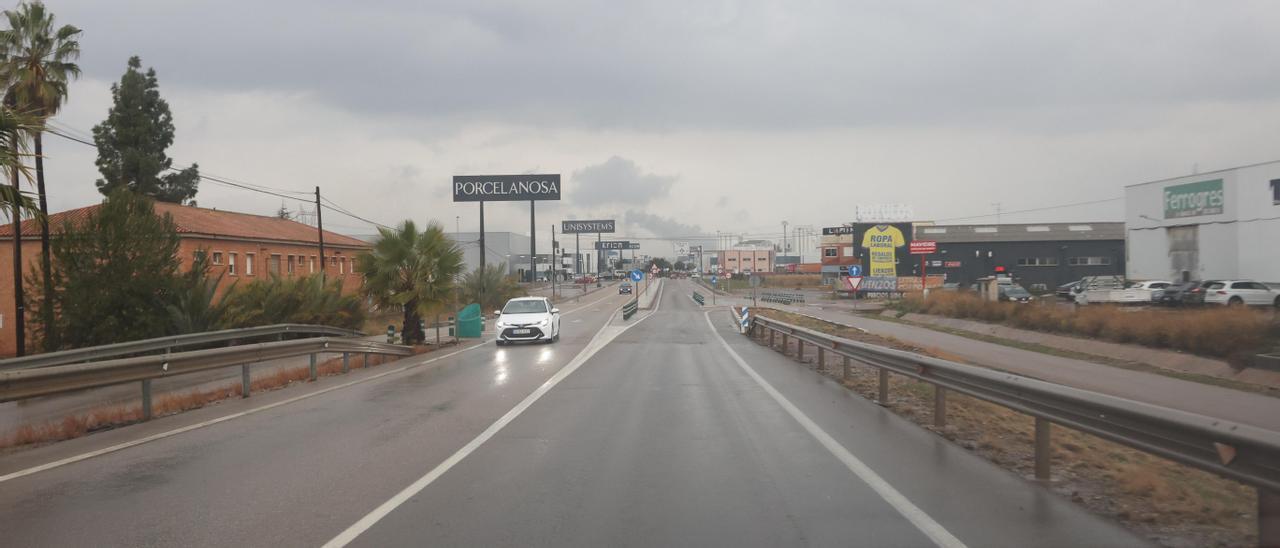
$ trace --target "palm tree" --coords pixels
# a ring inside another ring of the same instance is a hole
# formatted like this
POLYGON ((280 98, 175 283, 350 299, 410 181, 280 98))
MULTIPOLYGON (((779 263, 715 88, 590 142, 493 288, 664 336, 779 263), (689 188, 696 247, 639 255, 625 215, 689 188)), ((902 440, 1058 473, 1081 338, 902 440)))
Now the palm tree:
POLYGON ((482 312, 501 308, 511 298, 525 295, 526 291, 520 285, 515 282, 514 277, 508 274, 506 264, 487 264, 482 272, 479 268, 466 274, 462 280, 463 296, 466 301, 480 303, 482 312))
POLYGON ((5 207, 4 212, 10 212, 10 218, 13 222, 13 259, 14 293, 15 300, 14 323, 16 339, 16 356, 25 355, 25 297, 23 293, 21 237, 21 220, 35 210, 35 205, 28 194, 21 191, 19 185, 20 179, 29 174, 21 159, 24 148, 21 134, 37 124, 30 116, 16 112, 6 104, 0 104, 0 167, 10 179, 11 187, 0 187, 0 206, 5 207))
POLYGON ((371 251, 357 256, 358 266, 364 277, 363 291, 377 306, 385 308, 403 307, 403 332, 405 342, 420 342, 426 339, 419 323, 423 315, 438 311, 449 302, 457 278, 463 269, 462 251, 447 237, 443 227, 438 222, 432 222, 420 233, 413 222, 406 220, 395 229, 379 228, 380 236, 371 251))
POLYGON ((41 269, 43 274, 44 298, 41 304, 41 313, 46 325, 52 325, 52 286, 47 201, 44 177, 42 136, 45 121, 57 114, 67 95, 68 80, 79 76, 81 71, 73 61, 79 57, 80 49, 77 37, 82 31, 70 24, 55 28, 55 18, 39 0, 32 2, 23 2, 14 10, 3 11, 10 28, 0 32, 0 76, 7 87, 6 102, 19 110, 29 112, 38 118, 39 125, 29 132, 33 139, 38 200, 40 213, 41 245, 41 269))

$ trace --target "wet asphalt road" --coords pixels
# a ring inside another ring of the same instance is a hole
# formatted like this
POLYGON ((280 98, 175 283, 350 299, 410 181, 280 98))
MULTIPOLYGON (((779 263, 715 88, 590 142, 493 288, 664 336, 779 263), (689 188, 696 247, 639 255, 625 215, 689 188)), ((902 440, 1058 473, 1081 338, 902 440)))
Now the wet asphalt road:
MULTIPOLYGON (((572 373, 426 487, 382 515, 352 542, 359 546, 792 546, 803 545, 926 546, 934 544, 919 523, 935 523, 950 538, 969 546, 1142 545, 1142 541, 1037 486, 997 468, 733 332, 723 308, 707 314, 688 298, 688 282, 671 282, 664 291, 660 310, 626 329, 621 322, 600 332, 614 338, 572 373), (839 452, 849 453, 902 499, 892 505, 884 491, 856 473, 839 452), (815 428, 840 448, 821 444, 815 428), (795 405, 791 413, 771 392, 795 405), (742 357, 750 373, 731 356, 742 357)), ((16 546, 267 546, 304 546, 325 544, 454 454, 573 360, 624 300, 605 293, 602 300, 566 315, 560 344, 496 348, 490 343, 438 362, 118 452, 0 483, 0 544, 16 546)))

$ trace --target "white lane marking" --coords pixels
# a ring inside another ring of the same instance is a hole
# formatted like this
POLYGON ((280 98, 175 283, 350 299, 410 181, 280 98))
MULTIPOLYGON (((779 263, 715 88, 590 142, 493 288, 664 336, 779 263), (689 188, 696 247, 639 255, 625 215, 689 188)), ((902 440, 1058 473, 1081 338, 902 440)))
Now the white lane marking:
POLYGON ((425 365, 482 347, 483 343, 420 362, 385 371, 371 376, 337 385, 277 402, 160 433, 70 457, 0 476, 0 483, 118 451, 206 427, 278 407, 351 386, 363 383, 413 368, 425 365))
POLYGON ((822 429, 752 369, 738 353, 734 351, 716 329, 707 310, 704 315, 708 325, 728 354, 740 367, 747 374, 811 435, 859 478, 868 485, 898 512, 938 546, 948 548, 963 548, 967 546, 909 500, 873 470, 850 452, 836 440, 822 429))
POLYGON ((656 306, 654 311, 631 324, 613 327, 612 322, 618 314, 617 309, 588 344, 569 364, 559 370, 547 381, 467 444, 434 468, 329 541, 324 544, 324 548, 337 548, 344 547, 424 489, 472 453, 501 430, 618 336, 652 316, 657 310, 656 306))
MULTIPOLYGON (((425 365, 485 346, 491 341, 483 341, 477 345, 387 371, 274 403, 179 428, 62 459, 0 476, 0 483, 71 464, 136 446, 163 439, 278 407, 358 384, 370 381, 413 368, 425 365)), ((609 298, 604 297, 590 304, 564 312, 563 315, 572 314, 609 298)))

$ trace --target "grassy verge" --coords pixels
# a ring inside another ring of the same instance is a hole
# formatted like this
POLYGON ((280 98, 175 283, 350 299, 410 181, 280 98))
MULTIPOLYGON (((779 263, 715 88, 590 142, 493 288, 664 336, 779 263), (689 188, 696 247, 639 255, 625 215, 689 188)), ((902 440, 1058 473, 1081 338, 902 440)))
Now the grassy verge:
MULTIPOLYGON (((1251 487, 1055 424, 1053 436, 1053 476, 1049 488, 1096 513, 1113 518, 1144 537, 1165 546, 1243 546, 1256 544, 1256 493, 1251 487)), ((1033 478, 1033 418, 978 399, 957 394, 948 394, 947 428, 937 429, 932 426, 933 387, 926 383, 895 375, 890 377, 890 410, 1009 470, 1029 479, 1033 478)), ((771 309, 756 312, 785 322, 860 341, 927 354, 955 361, 963 361, 934 349, 922 349, 892 339, 875 336, 850 327, 771 309)), ((853 367, 847 379, 833 359, 821 372, 871 400, 878 392, 877 372, 873 368, 853 367)))
MULTIPOLYGON (((8 451, 77 438, 91 433, 129 425, 142 421, 142 411, 140 403, 104 407, 80 414, 69 415, 60 420, 18 427, 7 437, 0 438, 0 454, 8 451)), ((159 396, 152 404, 153 419, 200 408, 242 395, 242 387, 238 381, 218 388, 169 393, 159 396)), ((309 366, 274 370, 251 378, 251 394, 282 389, 294 384, 308 382, 310 375, 309 366)), ((393 360, 386 356, 371 355, 369 363, 365 363, 363 354, 353 354, 348 362, 351 370, 376 366, 393 360)), ((342 375, 342 358, 333 358, 317 364, 318 376, 342 375)), ((415 347, 415 355, 429 351, 430 347, 415 347)))
POLYGON ((1138 309, 1107 305, 1093 305, 1073 308, 1039 303, 1028 305, 986 301, 971 293, 935 292, 926 301, 912 295, 893 305, 902 312, 912 312, 983 321, 1042 332, 1066 334, 1121 343, 1133 343, 1156 348, 1168 348, 1205 356, 1225 358, 1238 362, 1274 345, 1280 336, 1280 323, 1262 311, 1239 308, 1210 307, 1195 309, 1138 309))
MULTIPOLYGON (((882 315, 875 311, 864 316, 881 321, 887 321, 922 328, 989 343, 1055 356, 1159 375, 1197 383, 1206 384, 1280 398, 1280 391, 1273 387, 1211 376, 1172 370, 1140 362, 1125 360, 1055 348, 1039 344, 1007 339, 975 332, 926 323, 915 322, 895 316, 882 315)), ((994 369, 1000 369, 986 364, 979 364, 994 369)))

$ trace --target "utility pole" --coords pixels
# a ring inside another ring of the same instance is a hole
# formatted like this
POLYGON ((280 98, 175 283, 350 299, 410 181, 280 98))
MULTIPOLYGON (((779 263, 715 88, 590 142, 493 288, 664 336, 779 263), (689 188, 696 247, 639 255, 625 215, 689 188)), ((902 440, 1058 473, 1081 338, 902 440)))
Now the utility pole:
POLYGON ((485 268, 487 251, 485 241, 484 214, 484 201, 479 201, 479 253, 478 292, 478 300, 483 312, 484 302, 484 282, 486 273, 485 268))
POLYGON ((995 207, 997 223, 997 225, 1001 224, 1001 209, 1002 203, 996 202, 991 204, 995 207))
POLYGON ((789 255, 788 251, 787 240, 787 228, 789 223, 785 219, 782 223, 782 227, 783 231, 782 236, 782 247, 781 251, 783 255, 789 255))
POLYGON ((322 217, 320 188, 316 185, 315 190, 315 198, 319 247, 319 256, 320 268, 322 276, 322 281, 327 280, 325 265, 326 266, 322 217))

